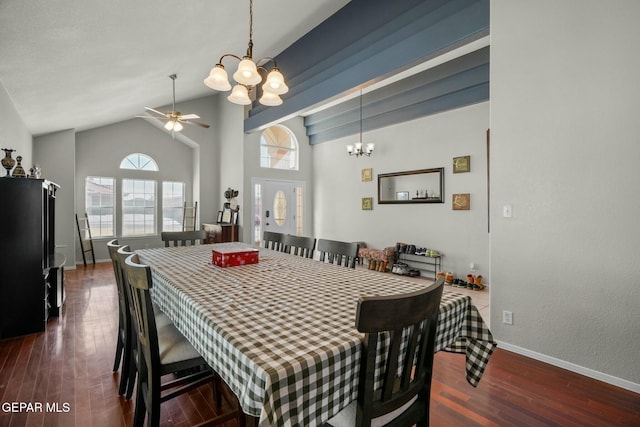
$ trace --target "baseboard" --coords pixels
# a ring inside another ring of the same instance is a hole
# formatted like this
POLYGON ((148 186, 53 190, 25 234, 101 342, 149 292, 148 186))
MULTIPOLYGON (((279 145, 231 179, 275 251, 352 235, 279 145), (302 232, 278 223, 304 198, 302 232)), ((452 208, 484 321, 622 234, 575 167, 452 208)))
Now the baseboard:
POLYGON ((607 383, 640 394, 640 384, 639 384, 590 369, 569 362, 536 352, 501 341, 498 341, 498 347, 502 349, 506 350, 555 366, 607 383))

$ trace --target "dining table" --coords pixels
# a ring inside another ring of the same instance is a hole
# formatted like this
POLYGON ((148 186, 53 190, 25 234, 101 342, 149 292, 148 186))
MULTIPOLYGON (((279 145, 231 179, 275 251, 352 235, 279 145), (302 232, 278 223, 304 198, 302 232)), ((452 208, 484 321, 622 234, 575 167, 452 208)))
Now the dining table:
MULTIPOLYGON (((136 250, 142 263, 150 266, 152 275, 152 298, 235 394, 244 413, 256 419, 259 426, 319 426, 357 398, 358 376, 363 335, 355 327, 356 305, 361 296, 382 296, 416 291, 432 284, 429 280, 410 281, 400 276, 359 268, 353 269, 237 242, 215 244, 136 250), (212 262, 212 250, 241 250, 259 249, 259 263, 222 268, 212 262)), ((445 289, 440 306, 435 349, 466 354, 465 375, 470 386, 477 385, 496 345, 490 331, 468 296, 445 289)))

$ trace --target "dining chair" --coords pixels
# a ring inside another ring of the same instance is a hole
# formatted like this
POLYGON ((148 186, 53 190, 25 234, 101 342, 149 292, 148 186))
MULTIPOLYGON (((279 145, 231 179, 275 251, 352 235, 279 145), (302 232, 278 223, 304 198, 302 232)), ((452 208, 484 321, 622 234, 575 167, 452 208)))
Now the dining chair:
POLYGON ((340 266, 344 262, 344 267, 355 268, 359 250, 359 243, 355 242, 345 242, 323 239, 318 239, 317 249, 320 254, 319 260, 323 262, 334 263, 340 266))
POLYGON ((194 230, 190 231, 161 232, 161 240, 165 243, 165 247, 176 246, 182 246, 195 245, 198 243, 202 244, 207 236, 205 230, 194 230))
POLYGON ((282 252, 284 248, 283 242, 285 235, 281 233, 275 232, 263 231, 263 247, 265 248, 274 250, 282 252))
POLYGON ((120 245, 117 238, 107 242, 108 251, 112 262, 117 288, 119 315, 115 360, 113 370, 115 373, 121 365, 122 368, 120 376, 119 389, 119 395, 124 395, 127 388, 127 380, 129 376, 131 357, 131 349, 132 345, 130 329, 131 327, 126 294, 123 286, 122 273, 119 263, 117 251, 125 245, 120 245))
POLYGON ((357 400, 351 403, 326 423, 334 427, 351 427, 378 426, 403 427, 415 425, 422 427, 429 425, 430 390, 431 386, 436 333, 440 305, 445 279, 441 277, 435 283, 420 291, 388 296, 361 297, 357 304, 356 319, 356 329, 364 334, 361 358, 357 400), (389 341, 381 358, 385 363, 377 368, 381 370, 379 387, 376 382, 377 348, 379 341, 389 341))
POLYGON ((287 234, 288 235, 284 235, 282 244, 284 245, 283 252, 290 253, 290 254, 307 258, 313 258, 313 255, 316 242, 316 239, 312 237, 299 236, 287 234))
MULTIPOLYGON (((160 327, 156 325, 150 291, 153 285, 150 267, 141 263, 137 254, 133 253, 126 258, 123 265, 126 280, 130 290, 131 300, 135 315, 133 323, 135 328, 138 347, 136 360, 138 375, 133 426, 143 426, 146 415, 148 426, 155 427, 159 425, 161 403, 207 383, 212 383, 215 399, 219 409, 222 405, 219 392, 223 381, 207 364, 197 351, 171 322, 160 327), (173 380, 161 382, 161 377, 174 373, 181 373, 173 380)), ((223 413, 208 421, 207 426, 225 422, 235 418, 240 426, 245 425, 245 417, 236 400, 228 412, 223 413)))
MULTIPOLYGON (((124 322, 127 326, 120 334, 125 336, 124 342, 128 344, 124 346, 123 361, 123 368, 121 372, 120 386, 122 387, 122 382, 126 382, 126 390, 119 389, 119 395, 125 395, 126 400, 130 400, 133 394, 134 387, 137 374, 137 366, 135 361, 138 353, 138 346, 135 327, 135 313, 133 308, 131 291, 126 277, 124 273, 123 265, 127 257, 133 254, 128 245, 117 246, 117 239, 116 244, 108 247, 111 255, 117 282, 119 287, 119 311, 122 316, 124 322), (120 294, 125 297, 120 299, 120 294), (115 255, 112 255, 112 251, 115 251, 115 255)), ((153 303, 156 326, 160 328, 167 324, 171 323, 171 320, 153 303)))

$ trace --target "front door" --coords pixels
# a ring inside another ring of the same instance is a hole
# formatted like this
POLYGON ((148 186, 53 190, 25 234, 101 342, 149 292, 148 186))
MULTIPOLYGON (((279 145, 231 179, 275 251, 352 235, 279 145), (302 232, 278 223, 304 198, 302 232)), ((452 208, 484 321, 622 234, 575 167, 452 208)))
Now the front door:
POLYGON ((254 237, 256 242, 261 241, 263 231, 269 231, 287 234, 296 234, 296 214, 298 201, 296 195, 296 187, 298 186, 295 182, 274 180, 261 180, 254 183, 261 189, 253 193, 256 198, 261 200, 254 200, 256 219, 259 219, 258 225, 255 230, 256 234, 254 237))

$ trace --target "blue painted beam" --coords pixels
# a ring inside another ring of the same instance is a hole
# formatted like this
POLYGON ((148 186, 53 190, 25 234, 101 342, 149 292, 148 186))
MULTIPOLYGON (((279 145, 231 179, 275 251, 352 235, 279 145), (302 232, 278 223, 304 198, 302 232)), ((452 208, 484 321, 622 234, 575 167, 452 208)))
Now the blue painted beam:
MULTIPOLYGON (((489 78, 489 48, 487 47, 396 82, 375 91, 367 93, 362 97, 362 109, 363 131, 367 131, 455 108, 464 106, 488 100, 488 92, 478 87, 488 88, 489 78)), ((311 144, 318 143, 358 133, 360 128, 360 98, 355 98, 327 109, 306 117, 304 121, 311 144)))
POLYGON ((376 81, 489 34, 489 0, 435 0, 429 1, 405 0, 392 2, 379 0, 353 0, 343 8, 296 43, 275 58, 287 79, 291 91, 283 96, 284 105, 277 107, 254 106, 245 122, 245 131, 249 132, 299 112, 333 97, 346 93, 361 84, 376 81))
MULTIPOLYGON (((363 118, 362 127, 364 132, 388 126, 455 109, 483 102, 489 100, 489 83, 488 82, 466 88, 456 92, 445 94, 439 97, 414 104, 407 105, 402 108, 394 110, 375 116, 363 118)), ((314 135, 309 136, 309 141, 311 145, 329 141, 344 137, 350 135, 359 133, 359 122, 352 122, 341 127, 336 127, 324 132, 314 135)))

